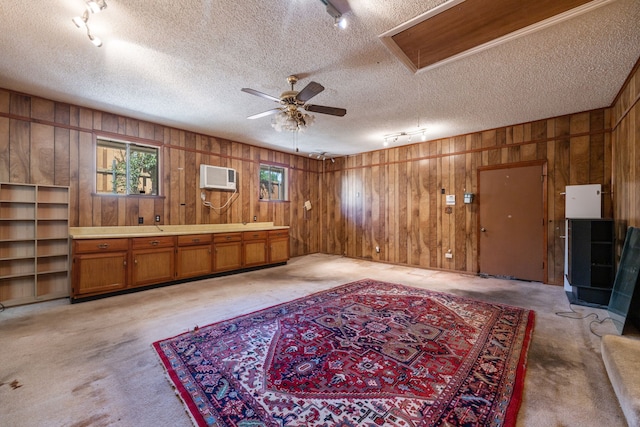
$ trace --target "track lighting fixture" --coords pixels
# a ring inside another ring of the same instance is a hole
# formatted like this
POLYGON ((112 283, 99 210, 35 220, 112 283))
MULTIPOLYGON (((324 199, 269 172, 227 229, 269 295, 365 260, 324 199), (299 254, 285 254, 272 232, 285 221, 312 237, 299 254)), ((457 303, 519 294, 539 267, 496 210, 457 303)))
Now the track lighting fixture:
POLYGON ((394 143, 398 142, 399 138, 407 137, 407 143, 411 143, 414 136, 419 135, 421 141, 426 141, 426 128, 422 128, 414 131, 405 132, 401 132, 390 134, 384 136, 383 146, 387 147, 390 143, 394 143))
POLYGON ((107 8, 107 5, 105 0, 100 0, 96 1, 87 1, 87 6, 89 10, 93 13, 98 13, 103 10, 107 8))
POLYGON ((328 0, 320 0, 326 6, 326 10, 329 15, 334 19, 334 26, 344 29, 347 27, 348 23, 345 16, 328 0))
POLYGON ((97 47, 101 47, 102 43, 101 39, 92 35, 88 23, 90 13, 93 14, 97 13, 107 8, 106 0, 98 0, 94 1, 86 1, 86 9, 81 16, 77 16, 71 19, 78 29, 86 29, 88 37, 92 44, 97 47))
POLYGON ((82 16, 77 16, 72 19, 72 21, 78 28, 82 29, 87 27, 87 23, 89 16, 89 11, 85 10, 82 16))
POLYGON ((334 157, 329 154, 326 152, 315 152, 307 154, 310 157, 315 157, 316 159, 324 161, 328 159, 329 160, 333 163, 335 163, 334 157))
POLYGON ((102 46, 102 42, 100 38, 93 36, 89 33, 88 32, 88 36, 92 44, 93 44, 97 47, 101 47, 102 46))

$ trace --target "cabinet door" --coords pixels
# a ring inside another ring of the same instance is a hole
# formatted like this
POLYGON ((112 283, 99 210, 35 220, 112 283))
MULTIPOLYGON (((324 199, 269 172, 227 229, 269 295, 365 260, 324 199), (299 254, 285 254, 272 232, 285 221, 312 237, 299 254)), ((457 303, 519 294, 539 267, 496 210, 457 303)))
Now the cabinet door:
POLYGON ((173 247, 144 250, 136 250, 132 252, 133 265, 132 268, 132 286, 142 286, 171 281, 175 279, 175 260, 173 247))
POLYGON ((279 263, 288 261, 289 257, 289 239, 283 239, 278 239, 270 240, 269 247, 269 263, 279 263))
POLYGON ((268 233, 265 231, 257 231, 253 232, 244 232, 243 235, 244 266, 249 267, 263 265, 267 263, 267 239, 268 233))
POLYGON ((179 279, 191 277, 209 275, 212 271, 212 260, 211 245, 188 246, 179 247, 177 251, 177 275, 179 279))
POLYGON ((280 230, 275 230, 269 231, 269 263, 277 263, 286 262, 290 258, 289 235, 289 231, 285 228, 280 230))
POLYGON ((123 289, 127 286, 127 252, 104 252, 106 253, 86 254, 80 254, 75 256, 73 260, 73 275, 72 296, 75 297, 110 292, 123 289))
POLYGON ((237 242, 223 243, 216 243, 214 246, 214 251, 213 255, 214 259, 214 269, 216 272, 240 269, 242 266, 242 242, 238 241, 237 242))
POLYGON ((262 265, 267 263, 267 253, 266 240, 257 240, 255 241, 244 242, 244 266, 248 267, 253 266, 262 265))

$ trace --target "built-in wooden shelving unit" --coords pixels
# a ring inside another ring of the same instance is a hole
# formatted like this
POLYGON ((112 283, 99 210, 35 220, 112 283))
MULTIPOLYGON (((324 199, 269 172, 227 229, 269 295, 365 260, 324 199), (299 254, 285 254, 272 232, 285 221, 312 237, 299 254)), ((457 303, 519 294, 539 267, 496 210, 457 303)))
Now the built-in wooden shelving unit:
POLYGON ((17 305, 69 296, 69 247, 68 243, 69 217, 69 187, 10 183, 0 183, 0 302, 6 306, 17 305))

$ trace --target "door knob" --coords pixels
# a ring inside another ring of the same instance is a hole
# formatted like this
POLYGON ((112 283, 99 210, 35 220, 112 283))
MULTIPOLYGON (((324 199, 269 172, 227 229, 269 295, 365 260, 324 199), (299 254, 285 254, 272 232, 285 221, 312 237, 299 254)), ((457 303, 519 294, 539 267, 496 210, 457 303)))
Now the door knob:
POLYGON ((481 227, 480 231, 482 232, 486 232, 486 228, 482 227, 481 227))

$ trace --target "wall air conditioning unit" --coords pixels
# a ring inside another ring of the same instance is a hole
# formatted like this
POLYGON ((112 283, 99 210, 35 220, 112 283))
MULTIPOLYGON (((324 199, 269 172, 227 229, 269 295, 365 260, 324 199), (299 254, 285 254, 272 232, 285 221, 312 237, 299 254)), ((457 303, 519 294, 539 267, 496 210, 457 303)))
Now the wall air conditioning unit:
POLYGON ((220 167, 201 164, 200 167, 200 189, 207 189, 236 190, 237 174, 235 170, 231 168, 220 167))

